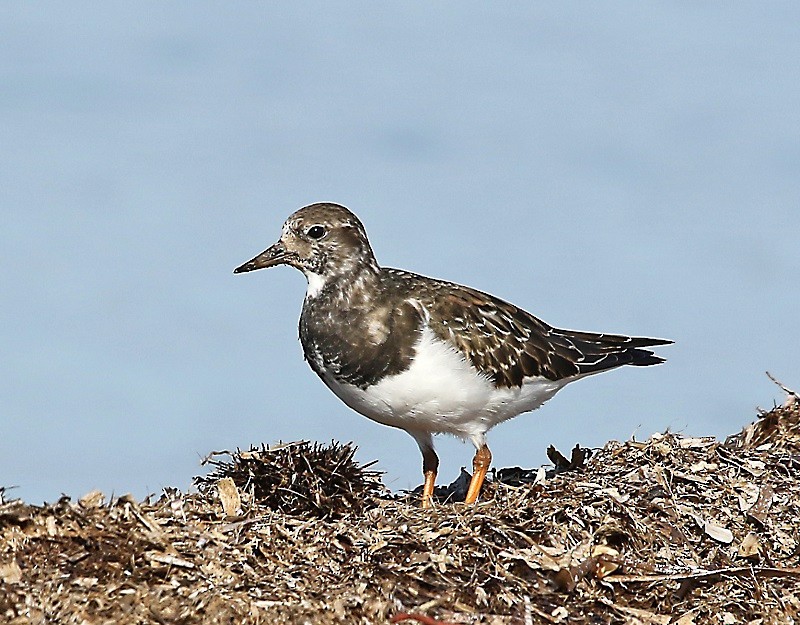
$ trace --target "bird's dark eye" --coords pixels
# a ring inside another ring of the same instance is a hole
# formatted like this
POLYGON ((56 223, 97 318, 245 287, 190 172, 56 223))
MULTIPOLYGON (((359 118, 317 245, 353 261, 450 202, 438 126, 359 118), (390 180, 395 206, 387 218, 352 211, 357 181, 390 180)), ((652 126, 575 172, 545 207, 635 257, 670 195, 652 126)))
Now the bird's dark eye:
POLYGON ((326 233, 326 231, 324 227, 320 225, 312 225, 306 232, 307 236, 313 239, 317 240, 322 238, 326 233))

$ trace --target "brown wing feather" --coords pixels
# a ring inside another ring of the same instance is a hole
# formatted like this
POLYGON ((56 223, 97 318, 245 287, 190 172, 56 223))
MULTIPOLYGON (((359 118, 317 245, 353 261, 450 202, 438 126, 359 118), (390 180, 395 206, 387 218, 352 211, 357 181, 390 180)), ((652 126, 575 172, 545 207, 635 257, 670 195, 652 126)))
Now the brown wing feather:
POLYGON ((482 292, 455 284, 443 283, 437 297, 423 303, 431 313, 430 326, 437 335, 451 342, 468 357, 475 367, 486 374, 499 386, 510 387, 520 386, 525 378, 534 376, 557 380, 626 365, 643 366, 660 363, 664 360, 643 347, 672 343, 666 340, 565 330, 557 329, 514 305, 482 292))

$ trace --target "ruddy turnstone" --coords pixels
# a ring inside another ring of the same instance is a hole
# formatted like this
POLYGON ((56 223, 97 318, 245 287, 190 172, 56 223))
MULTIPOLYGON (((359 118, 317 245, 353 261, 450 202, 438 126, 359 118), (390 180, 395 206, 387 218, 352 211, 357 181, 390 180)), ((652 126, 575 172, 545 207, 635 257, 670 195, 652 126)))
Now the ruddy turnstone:
POLYGON ((346 405, 374 421, 405 430, 416 440, 423 457, 424 485, 422 503, 425 508, 431 504, 439 462, 431 435, 445 432, 471 441, 476 449, 466 503, 476 502, 492 457, 485 438, 490 428, 519 414, 536 409, 567 384, 584 377, 624 365, 647 366, 665 361, 646 348, 672 342, 664 339, 641 338, 558 329, 511 304, 476 289, 378 265, 361 221, 348 208, 332 203, 317 203, 299 209, 286 220, 279 241, 235 270, 235 274, 285 264, 301 270, 309 281, 299 324, 300 341, 311 368, 346 405))

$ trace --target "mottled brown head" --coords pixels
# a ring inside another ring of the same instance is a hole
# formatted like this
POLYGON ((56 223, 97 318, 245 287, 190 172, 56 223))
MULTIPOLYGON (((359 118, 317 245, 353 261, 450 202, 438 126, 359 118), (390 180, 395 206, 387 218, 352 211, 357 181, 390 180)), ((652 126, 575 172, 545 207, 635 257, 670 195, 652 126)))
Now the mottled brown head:
POLYGON ((343 206, 331 203, 317 203, 299 209, 285 221, 280 239, 266 250, 246 263, 235 269, 233 273, 241 273, 283 264, 302 270, 311 283, 321 284, 333 277, 345 275, 362 270, 377 271, 377 265, 364 228, 357 216, 343 206))

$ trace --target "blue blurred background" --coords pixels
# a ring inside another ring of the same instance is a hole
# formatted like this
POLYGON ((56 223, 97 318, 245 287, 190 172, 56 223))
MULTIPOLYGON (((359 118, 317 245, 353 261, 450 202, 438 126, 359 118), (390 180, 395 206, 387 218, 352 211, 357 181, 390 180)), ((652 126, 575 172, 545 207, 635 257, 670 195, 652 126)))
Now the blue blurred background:
MULTIPOLYGON (((573 385, 540 410, 504 424, 489 434, 496 466, 539 466, 547 446, 596 445, 671 428, 695 435, 727 436, 783 397, 763 372, 769 370, 790 387, 800 388, 798 353, 800 181, 800 3, 629 3, 291 3, 3 3, 0 7, 0 187, 2 191, 0 233, 0 486, 19 486, 6 494, 37 502, 96 489, 142 496, 166 486, 188 487, 208 451, 296 439, 356 441, 361 461, 377 459, 391 489, 412 488, 421 482, 420 456, 411 437, 368 421, 342 405, 306 367, 295 332, 306 281, 287 267, 235 277, 231 270, 275 241, 286 216, 304 204, 327 199, 345 204, 363 218, 380 263, 468 284, 503 297, 560 327, 673 338, 677 345, 659 350, 670 362, 658 368, 620 370, 573 385)), ((473 449, 453 439, 439 438, 443 483, 471 462, 473 449)))

